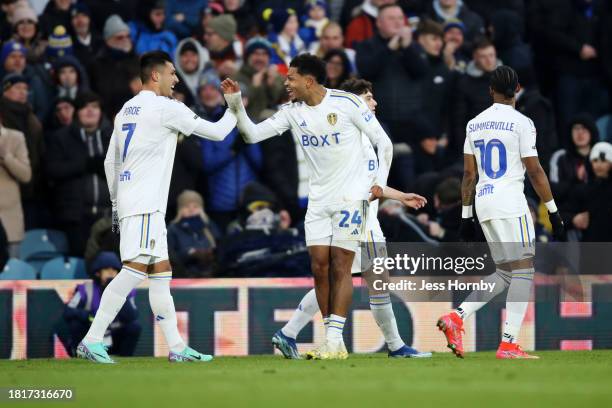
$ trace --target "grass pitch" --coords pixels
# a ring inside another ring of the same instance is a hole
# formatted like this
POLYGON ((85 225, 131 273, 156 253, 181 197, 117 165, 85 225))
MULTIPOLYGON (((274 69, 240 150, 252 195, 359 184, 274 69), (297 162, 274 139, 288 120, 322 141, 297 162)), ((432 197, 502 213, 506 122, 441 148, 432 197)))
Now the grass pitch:
MULTIPOLYGON (((583 352, 537 352, 541 360, 505 361, 496 360, 493 353, 469 353, 463 361, 448 353, 435 353, 432 359, 389 359, 384 355, 351 355, 347 361, 304 361, 286 360, 278 356, 221 357, 207 364, 170 364, 165 359, 145 358, 123 358, 115 365, 97 365, 81 360, 54 360, 0 361, 0 387, 72 387, 75 394, 74 401, 64 403, 48 402, 49 406, 84 407, 92 408, 143 407, 281 407, 285 408, 302 407, 318 408, 333 406, 340 408, 367 407, 495 407, 566 407, 579 408, 612 406, 612 350, 583 352)), ((41 403, 9 402, 0 400, 0 406, 41 406, 41 403)))

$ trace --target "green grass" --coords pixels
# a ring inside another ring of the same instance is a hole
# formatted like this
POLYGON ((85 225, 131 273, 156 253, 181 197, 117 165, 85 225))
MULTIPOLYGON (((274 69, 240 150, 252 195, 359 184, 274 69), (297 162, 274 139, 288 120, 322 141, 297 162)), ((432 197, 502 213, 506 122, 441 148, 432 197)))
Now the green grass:
MULTIPOLYGON (((54 360, 0 361, 0 387, 23 386, 54 387, 72 387, 75 391, 75 401, 61 404, 53 403, 48 405, 92 408, 143 407, 280 407, 287 408, 300 407, 321 408, 329 406, 345 407, 417 407, 510 407, 515 408, 538 407, 566 407, 579 408, 612 406, 612 350, 585 352, 539 352, 541 360, 497 361, 492 353, 470 353, 465 360, 459 360, 449 353, 435 354, 432 359, 392 360, 383 355, 352 355, 347 361, 290 361, 277 356, 223 357, 206 364, 169 364, 165 359, 143 358, 119 358, 120 364, 105 366, 78 360, 54 360)), ((0 401, 0 406, 41 406, 27 403, 8 403, 0 401)))

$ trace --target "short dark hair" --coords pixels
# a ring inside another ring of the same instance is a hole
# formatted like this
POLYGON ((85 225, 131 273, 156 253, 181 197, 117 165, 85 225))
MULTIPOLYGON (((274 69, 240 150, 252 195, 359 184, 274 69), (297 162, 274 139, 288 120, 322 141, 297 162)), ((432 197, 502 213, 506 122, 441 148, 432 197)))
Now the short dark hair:
POLYGON ((301 54, 294 58, 293 59, 290 64, 290 67, 296 68, 298 73, 301 75, 310 75, 314 77, 318 84, 324 84, 326 77, 326 71, 325 62, 317 56, 310 54, 301 54))
POLYGON ((373 91, 372 83, 364 79, 350 78, 342 83, 340 86, 340 89, 357 95, 365 94, 365 93, 373 91))
POLYGON ((161 65, 165 65, 166 61, 172 63, 172 59, 170 57, 166 52, 162 51, 152 51, 143 54, 140 58, 140 78, 143 84, 149 81, 151 74, 153 70, 161 65))
POLYGON ((442 205, 451 205, 457 203, 461 200, 461 182, 458 178, 452 177, 443 180, 436 186, 435 193, 438 197, 439 200, 442 205))
POLYGON ((476 40, 473 50, 473 52, 484 49, 490 47, 495 47, 493 42, 492 42, 487 38, 485 37, 481 37, 476 40))
POLYGON ((491 73, 490 80, 490 85, 494 92, 504 95, 507 98, 512 98, 515 96, 516 90, 519 85, 518 75, 511 67, 503 65, 498 67, 491 73))

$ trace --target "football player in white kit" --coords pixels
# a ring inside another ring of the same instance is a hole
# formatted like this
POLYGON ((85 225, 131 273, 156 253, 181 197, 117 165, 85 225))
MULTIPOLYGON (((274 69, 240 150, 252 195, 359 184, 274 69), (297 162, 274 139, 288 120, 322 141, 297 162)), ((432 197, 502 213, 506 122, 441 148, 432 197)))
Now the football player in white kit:
MULTIPOLYGON (((399 334, 389 292, 370 290, 370 308, 377 324, 383 333, 388 350, 388 356, 396 358, 415 358, 431 357, 431 353, 420 352, 406 345, 399 334)), ((302 299, 288 322, 273 335, 272 342, 285 358, 292 359, 301 359, 297 348, 296 339, 301 330, 308 324, 319 310, 314 289, 311 289, 302 299)), ((361 265, 365 256, 370 263, 374 258, 386 256, 386 241, 377 217, 379 201, 372 195, 368 211, 369 215, 366 222, 365 241, 357 250, 352 267, 352 274, 360 274, 367 271, 372 265, 361 265)), ((359 96, 364 100, 370 110, 374 113, 377 103, 372 94, 372 83, 362 79, 350 79, 341 84, 341 89, 359 96)), ((382 190, 382 197, 396 199, 409 207, 416 209, 422 208, 426 203, 426 198, 410 193, 404 193, 387 186, 382 190)), ((378 160, 373 147, 367 137, 363 135, 364 151, 364 158, 363 165, 374 183, 378 166, 378 160)), ((374 275, 366 273, 364 279, 374 275)), ((371 288, 372 283, 368 281, 368 287, 371 288)), ((383 275, 375 275, 380 279, 383 275)))
POLYGON ((256 125, 249 119, 243 106, 237 83, 231 80, 225 80, 222 85, 228 105, 238 118, 238 125, 247 142, 254 143, 279 135, 290 129, 302 148, 310 171, 308 208, 305 219, 306 242, 310 253, 311 265, 315 281, 316 296, 322 314, 328 322, 326 340, 319 348, 306 354, 309 359, 344 359, 348 357, 342 336, 343 329, 352 299, 352 289, 351 267, 356 250, 363 239, 367 215, 369 191, 373 188, 372 181, 363 167, 363 154, 364 148, 362 131, 378 150, 379 166, 377 170, 374 186, 385 187, 392 158, 392 143, 372 113, 362 99, 351 93, 325 88, 322 84, 325 78, 325 66, 322 60, 312 55, 304 54, 292 59, 285 84, 292 102, 284 105, 270 118, 256 125))
POLYGON ((78 347, 77 356, 99 363, 113 363, 101 340, 108 326, 119 312, 131 290, 148 277, 150 306, 170 348, 169 361, 174 362, 197 361, 203 362, 212 360, 212 356, 199 353, 185 344, 179 333, 173 299, 170 292, 171 268, 168 258, 165 218, 168 194, 178 135, 195 135, 212 140, 222 141, 236 125, 236 118, 229 110, 218 122, 212 123, 201 119, 182 103, 171 98, 174 86, 179 82, 170 56, 163 52, 155 51, 141 55, 140 74, 143 85, 142 91, 124 104, 114 121, 114 129, 105 161, 105 170, 113 208, 113 228, 121 232, 120 249, 123 268, 104 291, 99 309, 87 334, 78 347))
POLYGON ((464 351, 462 341, 463 321, 507 288, 506 317, 501 342, 495 357, 502 359, 538 358, 523 351, 516 341, 528 304, 534 274, 535 236, 533 223, 524 193, 524 176, 526 172, 537 194, 547 207, 555 239, 562 242, 566 239, 564 226, 552 195, 548 179, 539 162, 536 147, 536 130, 532 121, 515 109, 516 94, 520 88, 517 74, 511 67, 500 66, 490 76, 490 93, 493 99, 493 105, 467 123, 464 149, 464 175, 462 185, 462 197, 463 207, 460 234, 462 240, 468 242, 474 240, 475 225, 472 211, 474 196, 477 215, 497 269, 495 273, 487 277, 487 281, 495 284, 493 293, 483 295, 473 291, 455 311, 441 317, 436 324, 445 335, 448 346, 457 357, 463 358, 464 351))

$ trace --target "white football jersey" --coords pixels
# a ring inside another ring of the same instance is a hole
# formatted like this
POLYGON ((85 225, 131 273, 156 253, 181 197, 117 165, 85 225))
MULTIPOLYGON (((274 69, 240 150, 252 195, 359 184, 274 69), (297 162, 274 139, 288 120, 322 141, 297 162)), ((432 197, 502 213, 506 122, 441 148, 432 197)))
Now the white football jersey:
MULTIPOLYGON (((364 170, 364 139, 362 132, 373 135, 385 134, 377 120, 362 99, 353 94, 339 90, 327 89, 326 94, 321 103, 315 106, 310 106, 302 102, 292 102, 284 105, 267 121, 279 135, 289 129, 303 150, 309 169, 309 205, 319 206, 367 199, 373 181, 364 170)), ((381 184, 386 185, 386 178, 381 184)))
MULTIPOLYGON (((115 118, 113 135, 107 154, 107 161, 114 161, 116 169, 116 203, 120 219, 128 216, 158 212, 165 214, 172 171, 179 132, 187 136, 192 134, 197 124, 198 116, 181 102, 158 95, 150 91, 142 91, 125 103, 115 118)), ((111 198, 114 190, 111 186, 111 198)))
MULTIPOLYGON (((377 242, 384 242, 385 238, 379 223, 378 218, 379 200, 376 200, 369 203, 368 216, 366 222, 366 235, 367 233, 366 241, 377 242)), ((364 168, 368 175, 371 185, 375 183, 378 167, 378 159, 375 150, 367 136, 362 135, 362 142, 364 145, 364 168)))
POLYGON ((529 211, 524 192, 524 185, 525 167, 520 158, 537 156, 536 141, 536 130, 532 121, 509 105, 495 103, 490 107, 468 122, 466 129, 466 136, 463 153, 475 155, 478 170, 479 178, 476 188, 475 201, 477 214, 480 221, 485 221, 491 219, 501 219, 521 216, 529 211))

